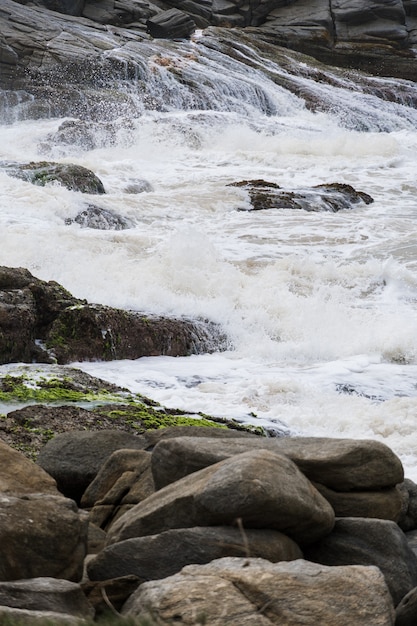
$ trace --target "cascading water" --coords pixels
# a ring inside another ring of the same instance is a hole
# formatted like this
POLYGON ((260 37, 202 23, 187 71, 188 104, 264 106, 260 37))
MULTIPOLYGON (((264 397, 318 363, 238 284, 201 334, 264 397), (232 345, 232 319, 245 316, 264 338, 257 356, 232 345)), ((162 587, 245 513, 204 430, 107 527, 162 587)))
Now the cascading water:
POLYGON ((111 101, 111 112, 82 108, 83 133, 65 141, 60 118, 27 119, 27 99, 9 100, 8 117, 17 121, 0 126, 0 161, 61 160, 89 167, 103 180, 107 193, 100 198, 100 206, 118 213, 134 226, 121 232, 85 229, 72 220, 90 198, 57 186, 36 187, 0 171, 0 264, 26 267, 39 278, 59 281, 76 296, 111 305, 156 313, 208 318, 221 325, 234 347, 226 352, 182 358, 159 357, 120 362, 77 364, 84 370, 140 392, 170 406, 229 417, 274 428, 285 425, 293 432, 315 435, 376 438, 387 443, 401 456, 410 477, 417 477, 416 461, 417 437, 417 249, 414 232, 417 209, 417 86, 398 80, 393 94, 392 79, 370 78, 358 73, 313 66, 304 56, 254 43, 250 35, 210 28, 188 43, 144 41, 139 52, 134 46, 118 63, 138 64, 134 73, 109 85, 104 103, 111 101), (237 211, 250 206, 246 191, 229 183, 260 178, 292 190, 327 183, 346 183, 373 196, 375 203, 336 213, 310 213, 295 210, 237 211))

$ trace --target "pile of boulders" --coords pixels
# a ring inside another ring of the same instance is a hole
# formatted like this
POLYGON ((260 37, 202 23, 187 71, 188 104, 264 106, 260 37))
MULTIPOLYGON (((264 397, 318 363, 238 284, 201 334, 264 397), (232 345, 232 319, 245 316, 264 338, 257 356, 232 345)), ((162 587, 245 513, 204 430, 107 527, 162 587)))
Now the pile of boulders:
POLYGON ((269 438, 236 431, 193 427, 173 428, 120 437, 118 430, 96 433, 68 432, 52 438, 41 451, 36 464, 0 442, 0 537, 2 548, 0 574, 0 613, 32 624, 42 617, 53 619, 54 623, 80 623, 111 611, 153 624, 272 625, 300 626, 305 624, 386 626, 416 624, 417 562, 415 551, 417 485, 404 479, 401 461, 388 447, 377 441, 294 437, 269 438))

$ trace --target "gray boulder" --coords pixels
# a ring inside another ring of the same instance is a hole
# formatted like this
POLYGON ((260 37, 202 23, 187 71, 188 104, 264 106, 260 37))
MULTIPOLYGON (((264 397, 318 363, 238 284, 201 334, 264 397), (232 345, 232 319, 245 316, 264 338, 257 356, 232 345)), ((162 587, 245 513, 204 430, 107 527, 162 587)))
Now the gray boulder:
POLYGON ((288 458, 265 450, 254 450, 233 457, 194 473, 162 489, 131 509, 115 522, 108 531, 108 544, 116 543, 125 539, 160 533, 168 529, 202 526, 232 525, 240 521, 244 528, 267 528, 282 531, 301 545, 311 543, 331 532, 334 522, 334 513, 332 508, 313 486, 288 458))
POLYGON ((4 582, 0 582, 0 605, 33 611, 46 611, 86 618, 94 618, 94 610, 87 600, 79 584, 65 580, 48 577, 4 582))
POLYGON ((395 605, 417 584, 417 557, 408 545, 405 535, 393 521, 359 518, 345 518, 336 520, 335 526, 331 534, 305 550, 305 557, 309 560, 331 566, 346 565, 376 565, 384 575, 395 605))
POLYGON ((133 227, 133 223, 121 215, 111 210, 94 205, 89 204, 88 206, 76 215, 74 219, 68 217, 64 222, 69 225, 75 222, 83 228, 90 228, 98 230, 125 230, 133 227))
POLYGON ((173 39, 176 38, 188 38, 196 28, 196 25, 193 19, 186 13, 176 8, 174 8, 161 12, 147 20, 147 29, 150 35, 155 38, 173 39))
POLYGON ((59 491, 66 496, 80 502, 82 495, 88 486, 96 476, 100 468, 105 461, 114 451, 122 448, 139 449, 144 449, 147 445, 144 437, 117 430, 103 430, 99 431, 74 431, 58 434, 47 443, 41 450, 37 460, 38 465, 42 468, 56 480, 59 491))
POLYGON ((162 580, 143 583, 123 606, 122 615, 129 617, 157 620, 164 624, 179 620, 183 624, 195 624, 196 616, 200 616, 209 624, 225 624, 232 626, 318 626, 394 626, 394 610, 389 593, 381 572, 375 567, 328 567, 299 560, 290 562, 272 563, 261 559, 229 558, 218 559, 206 565, 190 565, 177 574, 162 580))
POLYGON ((401 513, 403 501, 402 496, 398 488, 389 488, 372 491, 361 491, 339 492, 335 491, 317 483, 313 484, 331 505, 335 512, 336 517, 361 517, 383 519, 391 520, 395 522, 399 520, 401 513))
POLYGON ((403 481, 403 469, 400 459, 384 444, 371 440, 362 440, 327 438, 284 437, 280 438, 261 438, 217 440, 215 446, 207 439, 179 438, 164 440, 156 445, 152 455, 152 469, 156 487, 159 488, 207 466, 248 450, 263 449, 287 455, 310 480, 324 485, 339 492, 355 490, 359 491, 376 490, 392 487, 403 481))
POLYGON ((277 531, 267 530, 240 529, 227 527, 196 527, 190 528, 169 530, 157 535, 128 539, 109 546, 88 562, 87 571, 90 580, 104 580, 132 574, 144 580, 162 579, 179 571, 185 566, 191 564, 202 564, 227 556, 246 556, 263 558, 273 562, 293 560, 302 558, 302 553, 297 544, 288 537, 277 531))
POLYGON ((105 190, 102 181, 90 170, 84 167, 73 164, 64 164, 48 162, 32 162, 24 164, 12 164, 5 167, 5 172, 11 176, 16 177, 40 186, 44 186, 51 183, 56 183, 65 187, 70 190, 91 194, 104 194, 105 190))
POLYGON ((401 602, 397 605, 396 610, 395 626, 414 626, 417 622, 417 587, 415 587, 405 595, 401 602))
POLYGON ((0 581, 6 581, 42 577, 61 578, 76 582, 81 579, 87 546, 88 515, 84 512, 79 511, 73 501, 59 496, 36 494, 30 494, 19 498, 0 494, 0 543, 2 547, 2 557, 0 561, 0 581))

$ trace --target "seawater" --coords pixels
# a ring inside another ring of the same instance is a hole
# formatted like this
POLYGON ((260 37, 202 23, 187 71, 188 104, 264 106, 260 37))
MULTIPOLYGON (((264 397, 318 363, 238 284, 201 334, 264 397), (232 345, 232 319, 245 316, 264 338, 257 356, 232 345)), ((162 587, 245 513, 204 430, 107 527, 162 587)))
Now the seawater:
POLYGON ((218 85, 215 97, 210 89, 196 101, 159 62, 153 66, 154 94, 168 105, 144 109, 121 128, 114 142, 89 150, 50 141, 63 119, 18 120, 0 126, 0 161, 54 160, 77 163, 93 170, 104 181, 105 196, 88 196, 53 185, 37 187, 0 172, 0 264, 25 267, 41 279, 58 281, 76 296, 108 305, 167 315, 203 317, 222 324, 232 347, 226 352, 179 358, 159 357, 101 363, 76 363, 77 367, 173 407, 212 414, 303 435, 378 439, 392 447, 403 460, 407 476, 417 480, 417 246, 415 238, 417 214, 417 110, 404 104, 384 101, 351 85, 328 86, 296 75, 327 102, 326 110, 312 112, 301 99, 273 82, 271 75, 282 71, 268 59, 253 68, 214 52, 199 49, 198 63, 190 55, 190 46, 199 46, 198 40, 191 45, 165 44, 164 53, 192 66, 192 71, 218 85), (250 211, 245 192, 228 184, 248 179, 265 179, 292 191, 324 183, 346 183, 373 196, 375 203, 333 214, 286 210, 250 211), (89 202, 117 212, 131 221, 134 227, 123 231, 98 231, 67 223, 89 202), (127 193, 128 185, 147 180, 154 191, 135 194, 127 193))

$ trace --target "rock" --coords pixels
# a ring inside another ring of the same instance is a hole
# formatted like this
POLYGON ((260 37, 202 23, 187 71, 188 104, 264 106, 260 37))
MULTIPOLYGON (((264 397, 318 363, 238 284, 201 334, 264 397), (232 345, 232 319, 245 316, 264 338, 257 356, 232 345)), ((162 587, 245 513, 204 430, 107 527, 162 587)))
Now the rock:
POLYGON ((309 560, 332 566, 345 565, 376 565, 384 575, 395 605, 417 584, 417 558, 408 545, 405 535, 393 521, 359 518, 345 518, 336 520, 335 527, 331 534, 319 541, 313 546, 306 548, 305 557, 309 560))
POLYGON ((88 536, 87 553, 88 555, 95 554, 99 553, 105 547, 106 537, 106 532, 91 521, 90 517, 88 528, 88 536))
POLYGON ((19 609, 1 606, 0 607, 0 619, 3 620, 5 625, 12 624, 15 626, 45 626, 45 624, 52 624, 57 626, 84 626, 86 621, 82 618, 78 618, 71 615, 65 615, 61 613, 46 611, 33 611, 25 609, 19 609))
POLYGON ((415 587, 405 595, 401 601, 396 608, 395 626, 414 626, 417 622, 417 587, 415 587))
POLYGON ((6 495, 22 496, 26 494, 41 493, 55 495, 59 495, 55 480, 48 473, 17 451, 0 441, 0 493, 6 495))
POLYGON ((75 222, 83 228, 89 228, 101 230, 123 230, 132 228, 133 224, 124 217, 113 211, 99 207, 95 205, 88 205, 84 210, 77 214, 76 218, 66 218, 65 223, 69 225, 75 222))
POLYGON ((83 561, 86 553, 88 518, 86 512, 79 512, 74 502, 60 496, 37 494, 30 494, 19 498, 0 494, 0 542, 2 546, 2 557, 0 563, 0 581, 6 581, 42 577, 61 578, 76 582, 80 580, 83 572, 83 561))
POLYGON ((155 190, 148 181, 144 180, 136 179, 138 180, 133 180, 127 184, 125 188, 123 189, 124 193, 131 194, 137 194, 147 192, 151 192, 155 190))
POLYGON ((206 565, 192 565, 185 568, 180 573, 162 580, 144 583, 132 595, 123 607, 122 615, 142 619, 156 619, 162 623, 169 623, 175 620, 188 625, 195 624, 196 615, 210 624, 222 624, 227 622, 227 626, 269 626, 273 624, 289 626, 323 625, 330 626, 392 626, 394 622, 394 608, 381 572, 376 567, 326 567, 299 560, 286 563, 270 563, 261 559, 229 558, 214 561, 206 565))
MULTIPOLYGON (((147 450, 152 450, 158 442, 167 439, 171 439, 179 437, 188 437, 224 439, 233 439, 248 438, 252 439, 258 437, 260 433, 244 430, 239 430, 239 425, 232 422, 229 429, 220 428, 216 429, 210 427, 198 426, 177 426, 146 431, 144 434, 148 442, 147 450)), ((213 445, 213 442, 207 442, 208 445, 213 445)), ((197 468, 202 470, 202 467, 197 468)))
POLYGON ((155 491, 150 464, 151 454, 143 450, 119 449, 109 456, 102 465, 97 475, 87 488, 81 500, 81 507, 90 509, 90 520, 102 528, 107 529, 111 523, 134 505, 144 500, 155 491))
POLYGON ((57 183, 65 187, 69 190, 92 194, 104 194, 105 190, 102 182, 92 171, 84 167, 73 164, 64 164, 48 162, 32 162, 27 164, 11 165, 5 168, 5 172, 14 177, 23 179, 36 185, 43 186, 53 183, 57 183))
POLYGON ((66 308, 52 323, 44 342, 60 364, 76 361, 93 360, 135 359, 144 356, 164 355, 169 356, 184 356, 197 353, 209 352, 226 347, 225 338, 218 326, 205 321, 169 318, 141 314, 99 305, 82 305, 82 306, 66 308))
POLYGON ((165 578, 179 571, 185 566, 191 564, 203 564, 225 556, 246 556, 263 558, 273 562, 301 559, 303 554, 297 544, 288 537, 277 531, 267 530, 240 529, 227 527, 196 527, 190 528, 169 530, 159 534, 125 540, 109 546, 88 562, 87 571, 89 579, 93 581, 120 577, 131 573, 144 581, 165 578))
POLYGON ((356 190, 350 185, 337 183, 318 185, 309 189, 295 190, 283 190, 277 184, 259 180, 253 180, 233 183, 228 186, 243 188, 248 194, 252 210, 279 209, 301 209, 309 212, 314 211, 328 211, 335 212, 346 209, 351 209, 358 204, 370 204, 374 200, 367 194, 356 190))
POLYGON ((408 544, 409 546, 417 556, 417 530, 415 530, 411 531, 405 532, 405 536, 408 544))
POLYGON ((207 439, 181 438, 169 439, 162 441, 156 445, 152 455, 152 467, 156 488, 162 487, 204 467, 248 450, 263 449, 287 455, 309 479, 336 491, 352 491, 377 490, 392 487, 403 481, 403 470, 401 462, 391 449, 381 443, 371 440, 362 440, 327 438, 290 437, 272 438, 252 438, 217 440, 214 445, 207 439))
POLYGON ((399 490, 395 488, 381 489, 377 491, 354 491, 341 493, 330 489, 317 483, 313 484, 331 505, 335 512, 336 517, 363 517, 370 518, 385 519, 397 522, 400 517, 403 500, 399 490))
POLYGON ((84 8, 85 0, 35 0, 31 3, 37 6, 43 6, 48 9, 54 11, 70 15, 76 16, 80 16, 84 8))
POLYGON ((166 530, 199 526, 233 525, 240 519, 244 529, 257 528, 278 530, 289 536, 301 545, 311 543, 331 532, 334 521, 333 509, 290 460, 283 456, 264 450, 253 450, 233 457, 194 473, 162 489, 131 509, 115 522, 108 532, 108 545, 126 539, 160 533, 166 530))
POLYGON ((207 320, 197 320, 160 317, 98 305, 90 304, 74 297, 55 281, 46 282, 38 279, 20 268, 0 267, 0 363, 21 362, 53 362, 64 363, 82 360, 106 360, 161 355, 176 356, 227 349, 228 343, 221 327, 207 320))
POLYGON ((167 39, 188 38, 196 28, 196 25, 193 19, 186 13, 176 8, 174 8, 160 12, 146 21, 147 30, 152 37, 167 39))
POLYGON ((139 584, 143 581, 134 575, 129 575, 118 578, 101 581, 85 581, 82 585, 83 590, 88 600, 94 607, 97 617, 104 614, 108 615, 110 606, 117 611, 120 611, 122 607, 131 594, 138 588, 139 584))
POLYGON ((417 527, 417 485, 409 479, 405 479, 402 485, 400 486, 405 500, 404 510, 398 523, 404 532, 416 529, 417 527))
POLYGON ((100 431, 74 431, 60 434, 51 439, 41 450, 37 462, 45 471, 55 478, 59 491, 66 496, 79 502, 85 490, 96 476, 100 468, 107 458, 116 450, 121 448, 142 449, 146 446, 146 441, 143 437, 115 430, 104 430, 100 431))
POLYGON ((94 610, 87 600, 79 584, 65 580, 47 577, 19 580, 4 582, 0 582, 0 605, 33 611, 48 611, 70 615, 77 617, 94 618, 94 610))

